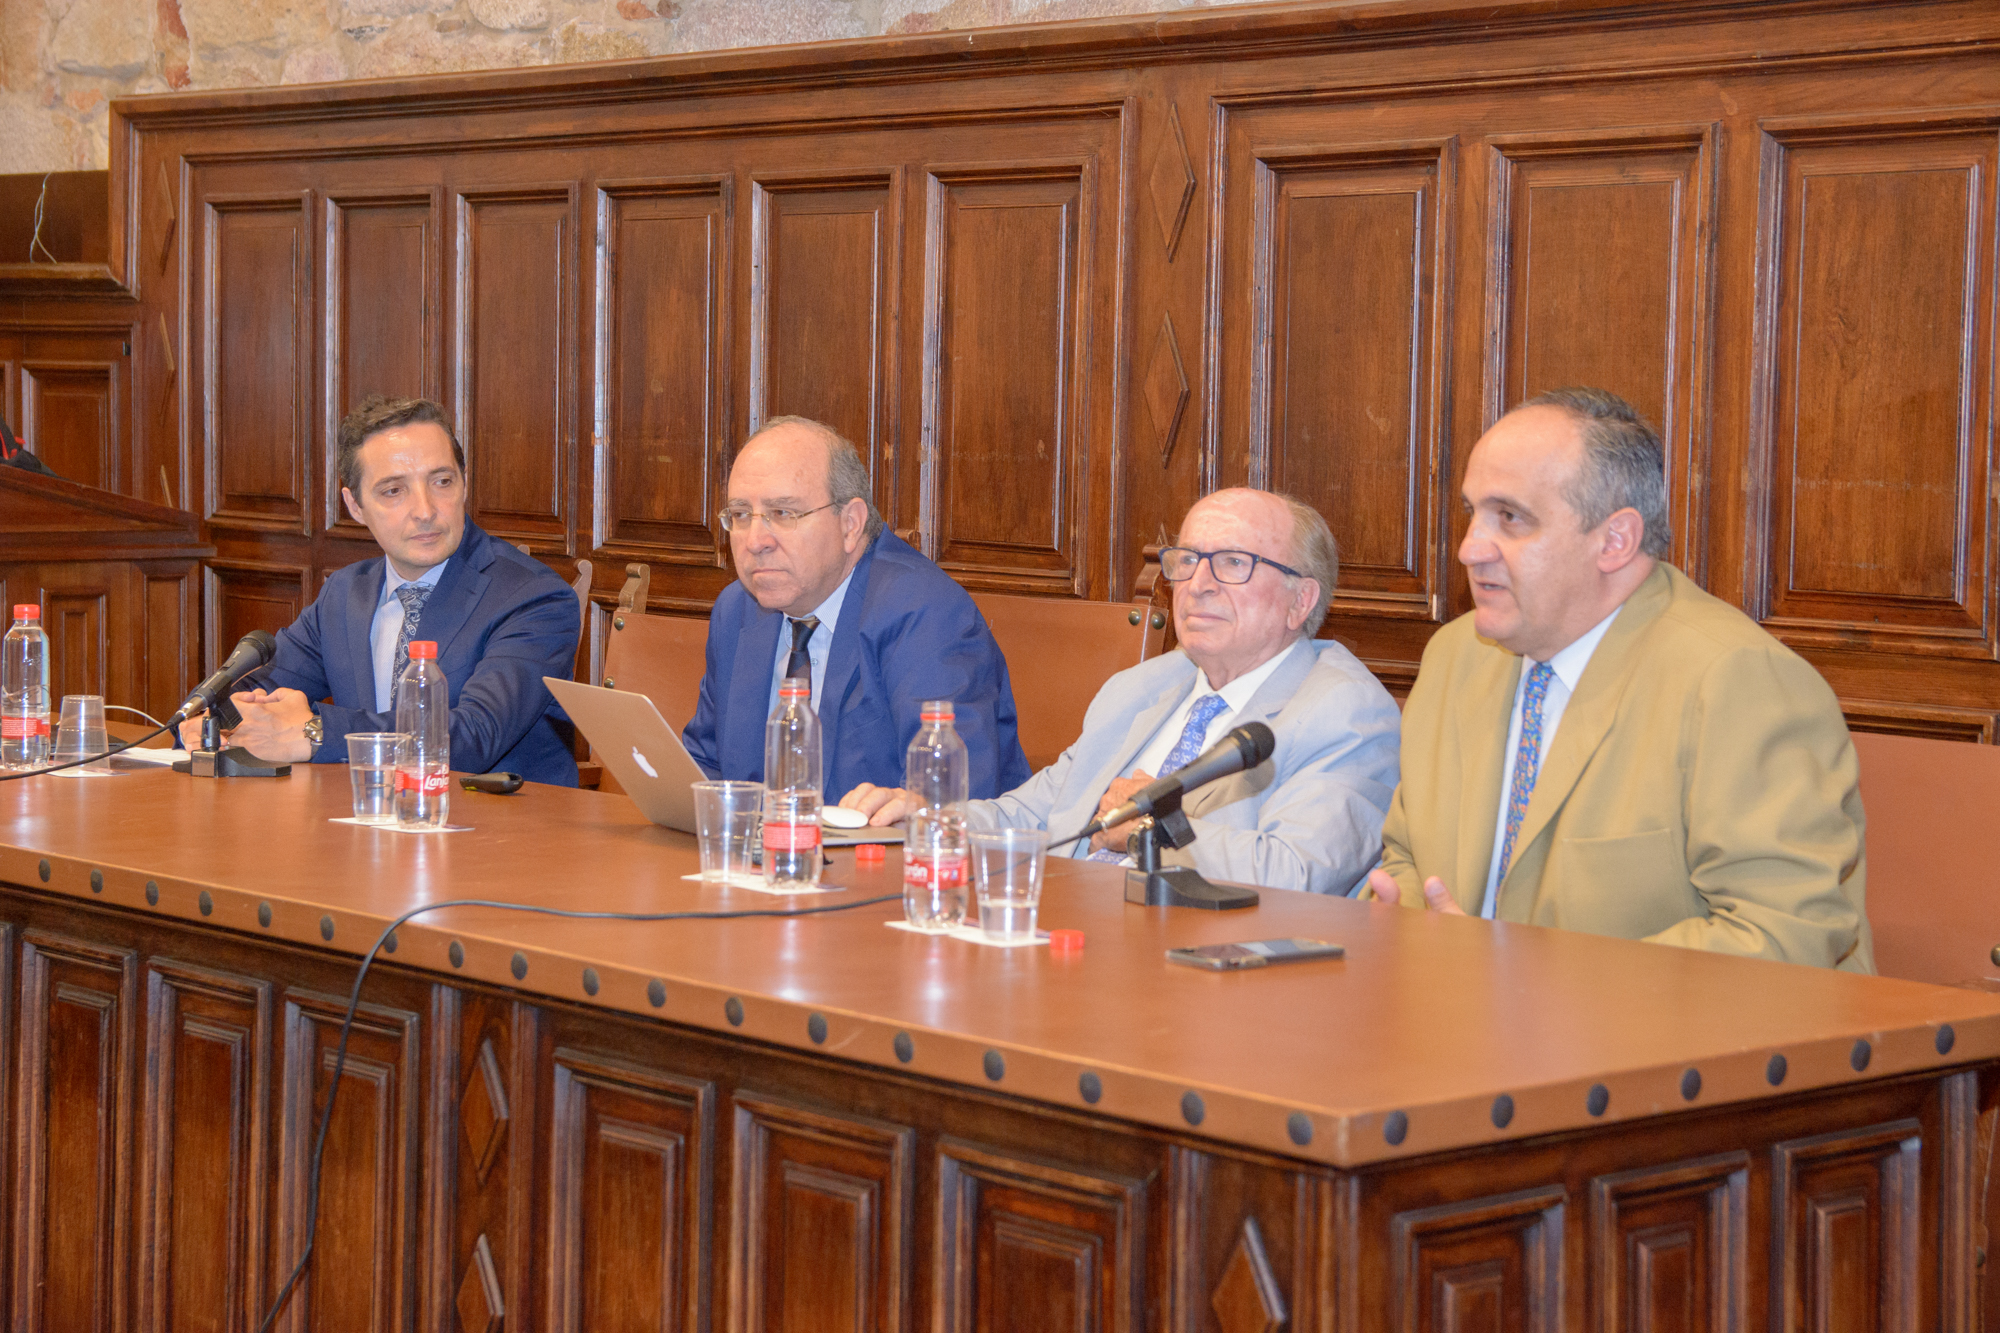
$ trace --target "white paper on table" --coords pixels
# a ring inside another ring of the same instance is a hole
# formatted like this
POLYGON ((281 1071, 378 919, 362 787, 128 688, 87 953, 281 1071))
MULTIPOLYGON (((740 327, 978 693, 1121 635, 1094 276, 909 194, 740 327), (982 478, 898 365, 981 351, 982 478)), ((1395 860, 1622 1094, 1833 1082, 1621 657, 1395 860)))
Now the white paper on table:
POLYGON ((190 759, 189 752, 183 749, 144 748, 133 748, 114 753, 113 759, 148 765, 166 766, 190 759))
POLYGON ((779 896, 836 892, 845 887, 840 885, 821 885, 814 887, 779 887, 767 886, 761 875, 728 874, 723 879, 710 879, 699 873, 682 876, 684 881, 712 884, 730 888, 737 888, 779 896))
POLYGON ((347 824, 390 832, 408 834, 451 833, 465 831, 473 831, 473 826, 452 826, 405 828, 393 823, 374 823, 351 817, 333 817, 328 822, 347 824))
POLYGON ((979 926, 962 924, 945 931, 924 931, 904 921, 893 920, 883 923, 890 928, 922 935, 943 936, 986 947, 1015 948, 1047 944, 1049 937, 1048 931, 1037 931, 1032 938, 1012 939, 997 939, 990 936, 979 926))
POLYGON ((93 769, 83 764, 75 767, 58 770, 45 775, 58 778, 104 778, 120 776, 118 772, 108 769, 93 769))

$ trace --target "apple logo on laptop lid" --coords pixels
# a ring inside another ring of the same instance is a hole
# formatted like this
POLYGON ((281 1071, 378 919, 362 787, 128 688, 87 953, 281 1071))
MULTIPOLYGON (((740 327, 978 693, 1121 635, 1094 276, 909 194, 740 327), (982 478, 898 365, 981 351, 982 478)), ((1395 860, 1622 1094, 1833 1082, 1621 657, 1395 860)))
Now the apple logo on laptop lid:
POLYGON ((658 773, 654 767, 635 745, 632 750, 632 757, 642 771, 650 778, 657 779, 658 773))

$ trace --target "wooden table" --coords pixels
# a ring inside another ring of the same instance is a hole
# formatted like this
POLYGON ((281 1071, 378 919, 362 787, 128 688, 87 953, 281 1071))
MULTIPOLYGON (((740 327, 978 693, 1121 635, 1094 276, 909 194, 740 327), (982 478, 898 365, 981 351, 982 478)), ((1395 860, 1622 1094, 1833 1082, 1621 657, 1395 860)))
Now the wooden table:
MULTIPOLYGON (((1082 953, 995 949, 886 929, 894 904, 810 917, 626 925, 450 907, 406 924, 366 990, 327 1147, 318 1252, 286 1327, 819 1330, 1786 1328, 1970 1329, 1976 1302, 1976 1127, 2000 1054, 2000 997, 1267 890, 1258 910, 1223 915, 1126 906, 1116 871, 1063 861, 1051 866, 1042 923, 1086 932, 1082 953), (1291 934, 1342 941, 1346 959, 1215 975, 1164 963, 1167 946, 1291 934)), ((415 836, 328 822, 348 806, 345 771, 300 766, 289 779, 198 780, 166 773, 0 783, 11 1212, 6 1277, 16 1329, 253 1326, 303 1240, 306 1155, 356 957, 404 910, 463 897, 617 912, 786 907, 801 901, 691 884, 692 840, 649 825, 624 798, 533 786, 513 797, 454 795, 463 833, 415 836)), ((820 904, 897 891, 899 864, 865 871, 840 852, 820 904)))

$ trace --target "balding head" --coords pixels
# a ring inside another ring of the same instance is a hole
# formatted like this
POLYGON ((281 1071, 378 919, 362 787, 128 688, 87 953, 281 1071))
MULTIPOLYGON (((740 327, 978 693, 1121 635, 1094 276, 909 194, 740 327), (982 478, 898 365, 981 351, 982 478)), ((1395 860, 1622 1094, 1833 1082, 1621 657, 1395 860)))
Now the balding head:
POLYGON ((1193 505, 1182 525, 1176 548, 1208 557, 1227 550, 1258 557, 1241 584, 1216 578, 1213 559, 1196 561, 1175 583, 1174 598, 1177 636, 1182 647, 1217 688, 1264 663, 1319 628, 1337 576, 1337 554, 1323 519, 1308 507, 1287 496, 1243 487, 1216 492, 1193 505))
POLYGON ((729 532, 738 578, 761 607, 803 617, 817 609, 851 571, 883 523, 867 498, 868 475, 852 445, 821 423, 798 417, 779 417, 766 424, 739 452, 727 481, 729 532))

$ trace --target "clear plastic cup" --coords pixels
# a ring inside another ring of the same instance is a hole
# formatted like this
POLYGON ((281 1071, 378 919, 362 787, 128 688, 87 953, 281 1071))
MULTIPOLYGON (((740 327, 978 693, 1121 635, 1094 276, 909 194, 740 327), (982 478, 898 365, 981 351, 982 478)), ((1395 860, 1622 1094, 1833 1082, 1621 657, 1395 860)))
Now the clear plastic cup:
POLYGON ((406 738, 401 732, 349 733, 346 737, 352 793, 353 818, 362 823, 374 825, 394 825, 397 821, 395 798, 395 776, 399 747, 406 738))
POLYGON ((749 879, 762 880, 762 871, 753 859, 765 789, 763 783, 742 781, 702 781, 693 784, 702 880, 715 883, 749 879))
POLYGON ((1034 938, 1048 837, 1046 831, 1030 829, 973 830, 969 836, 974 882, 982 931, 991 939, 1014 941, 1034 938))
MULTIPOLYGON (((101 696, 72 694, 64 697, 51 762, 61 764, 91 756, 105 756, 109 746, 105 725, 104 702, 101 696)), ((113 771, 107 756, 64 770, 64 774, 83 776, 109 776, 113 771)))

